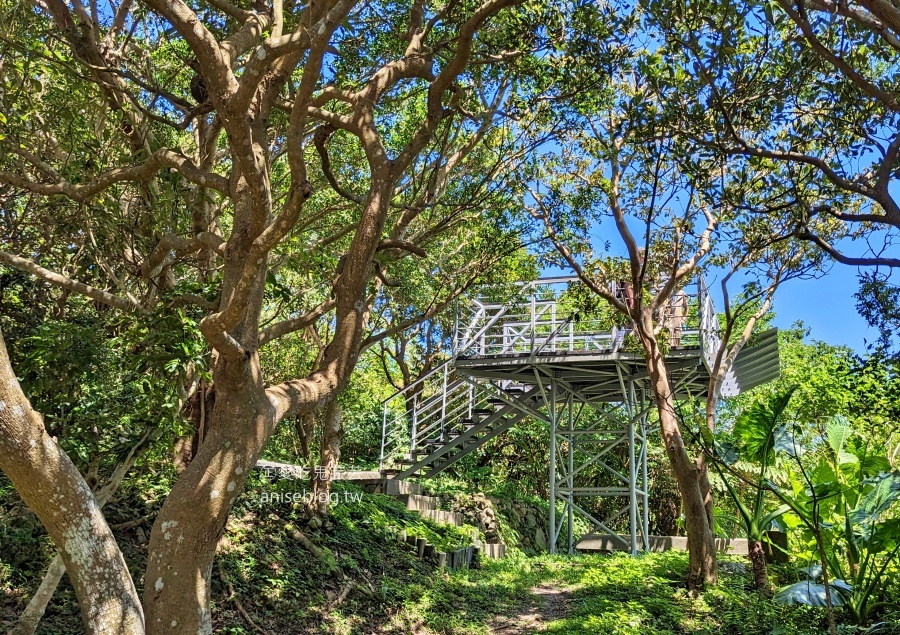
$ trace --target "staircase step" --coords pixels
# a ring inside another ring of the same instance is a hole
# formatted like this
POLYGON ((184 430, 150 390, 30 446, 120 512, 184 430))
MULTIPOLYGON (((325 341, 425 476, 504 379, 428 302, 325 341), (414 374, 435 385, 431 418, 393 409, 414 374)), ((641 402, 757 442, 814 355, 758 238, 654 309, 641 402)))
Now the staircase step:
POLYGON ((417 483, 398 479, 387 479, 385 482, 383 492, 388 495, 398 496, 405 495, 422 495, 424 491, 423 486, 417 483))
POLYGON ((491 559, 497 559, 504 558, 506 553, 505 549, 506 545, 503 543, 485 543, 482 547, 482 553, 483 557, 491 559))
POLYGON ((437 510, 439 507, 439 498, 418 494, 406 494, 399 496, 399 500, 405 504, 407 510, 418 511, 428 511, 437 510))
POLYGON ((475 416, 480 416, 485 417, 495 413, 493 409, 488 409, 481 408, 472 410, 475 416))
POLYGON ((363 484, 363 488, 366 492, 380 494, 395 496, 414 494, 418 495, 423 493, 423 488, 420 484, 399 479, 393 478, 386 478, 375 482, 363 484))
POLYGON ((463 523, 462 513, 440 510, 434 509, 436 510, 418 510, 419 515, 425 518, 438 522, 450 524, 456 526, 461 526, 463 523))

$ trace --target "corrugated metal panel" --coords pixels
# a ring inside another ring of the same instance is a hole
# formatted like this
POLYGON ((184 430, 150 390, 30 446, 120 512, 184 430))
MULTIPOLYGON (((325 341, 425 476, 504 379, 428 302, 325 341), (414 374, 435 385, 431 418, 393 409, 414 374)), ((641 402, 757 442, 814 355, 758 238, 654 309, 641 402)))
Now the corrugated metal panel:
POLYGON ((777 379, 780 375, 780 365, 778 345, 778 330, 774 328, 760 334, 753 345, 744 348, 738 355, 727 376, 723 386, 723 396, 734 396, 759 385, 777 379))

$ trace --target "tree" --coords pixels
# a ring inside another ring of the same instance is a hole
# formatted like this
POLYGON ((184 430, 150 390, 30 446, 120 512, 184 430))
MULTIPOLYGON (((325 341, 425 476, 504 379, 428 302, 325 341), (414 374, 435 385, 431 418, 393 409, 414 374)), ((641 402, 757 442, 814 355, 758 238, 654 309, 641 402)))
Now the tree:
POLYGON ((100 506, 74 464, 45 430, 41 416, 33 408, 21 389, 10 364, 5 342, 0 337, 0 467, 9 477, 25 502, 41 521, 59 550, 79 599, 82 616, 88 632, 113 632, 132 633, 143 632, 144 618, 141 603, 122 555, 101 511, 100 506))
POLYGON ((667 49, 646 50, 640 12, 617 16, 617 33, 605 43, 576 38, 561 57, 553 108, 565 107, 569 126, 556 137, 559 146, 544 152, 526 195, 532 215, 557 254, 556 263, 572 269, 588 289, 608 303, 630 326, 643 352, 658 413, 663 441, 682 499, 691 557, 688 585, 693 588, 716 581, 712 492, 703 455, 690 456, 675 402, 666 352, 680 327, 672 321, 671 312, 685 300, 684 288, 711 266, 722 267, 726 311, 721 335, 717 324, 704 324, 704 346, 710 371, 705 425, 714 430, 719 399, 728 370, 770 307, 776 289, 785 280, 812 272, 820 265, 807 248, 779 225, 773 227, 760 212, 783 202, 773 201, 766 190, 766 174, 733 171, 726 154, 708 150, 685 131, 702 125, 707 116, 701 105, 680 98, 696 87, 695 79, 667 63, 667 49), (730 300, 727 286, 738 273, 749 278, 738 303, 730 300), (595 79, 588 90, 575 91, 569 76, 586 76, 591 68, 595 79), (612 226, 609 234, 601 234, 606 223, 612 226), (598 258, 599 249, 611 254, 598 258))
POLYGON ((827 0, 777 0, 771 3, 751 0, 737 3, 703 3, 687 6, 645 2, 646 11, 667 42, 675 46, 669 61, 702 81, 697 97, 708 109, 708 121, 691 132, 699 141, 726 154, 749 171, 769 171, 773 196, 781 198, 785 205, 775 212, 788 217, 794 235, 815 245, 836 262, 861 268, 859 307, 872 325, 880 328, 882 345, 890 344, 897 321, 897 289, 890 283, 891 273, 900 263, 893 250, 900 227, 900 208, 896 197, 897 165, 900 142, 900 103, 896 98, 899 10, 889 3, 866 2, 855 5, 827 0))
MULTIPOLYGON (((476 149, 486 144, 511 83, 503 70, 516 60, 494 59, 486 52, 512 42, 534 44, 529 25, 495 18, 519 0, 489 0, 478 5, 362 4, 341 0, 302 6, 275 1, 246 8, 221 0, 193 6, 178 0, 148 0, 137 8, 127 0, 108 10, 50 0, 33 10, 4 5, 4 109, 6 120, 0 176, 7 209, 18 217, 19 232, 3 240, 0 262, 115 311, 138 316, 184 310, 195 316, 201 339, 208 347, 214 401, 193 459, 175 483, 153 527, 143 601, 145 627, 129 574, 80 476, 30 414, 28 428, 10 420, 0 461, 28 502, 41 508, 29 491, 53 486, 53 461, 69 487, 63 494, 68 513, 42 517, 65 558, 68 535, 90 525, 99 537, 96 562, 70 555, 66 563, 78 591, 88 632, 210 633, 209 595, 212 560, 231 505, 278 423, 330 404, 347 383, 360 354, 371 308, 394 263, 420 255, 455 222, 478 215, 471 196, 451 201, 445 194, 476 149), (305 374, 267 386, 259 347, 308 327, 327 314, 333 327, 322 358, 305 374), (13 466, 31 439, 45 449, 25 473, 13 466), (272 302, 283 266, 290 272, 298 295, 272 302), (404 16, 405 33, 370 28, 387 11, 404 16), (330 245, 329 259, 308 259, 330 245), (62 212, 70 224, 47 223, 62 212), (120 620, 113 629, 100 613, 120 620), (23 83, 42 87, 37 91, 20 90, 23 83)), ((498 158, 484 176, 488 183, 505 164, 498 158)), ((495 158, 505 148, 499 141, 493 146, 495 158)))

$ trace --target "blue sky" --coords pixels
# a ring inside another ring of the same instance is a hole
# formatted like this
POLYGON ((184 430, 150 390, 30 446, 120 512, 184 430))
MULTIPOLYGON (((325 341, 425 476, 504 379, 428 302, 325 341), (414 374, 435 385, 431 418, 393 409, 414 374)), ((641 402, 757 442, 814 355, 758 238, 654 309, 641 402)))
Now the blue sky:
POLYGON ((775 327, 787 328, 800 319, 811 329, 810 338, 824 341, 830 344, 849 346, 859 353, 865 353, 864 339, 871 341, 877 338, 877 333, 870 328, 856 310, 854 295, 858 288, 856 267, 835 264, 826 276, 812 280, 793 280, 786 283, 777 291, 774 306, 776 316, 775 327))
MULTIPOLYGON (((857 268, 835 263, 826 275, 815 279, 790 280, 782 285, 776 293, 774 305, 774 325, 780 329, 789 329, 799 320, 811 330, 807 340, 819 340, 834 345, 846 345, 861 355, 866 353, 865 342, 877 339, 877 332, 870 328, 856 310, 854 295, 858 289, 857 268)), ((722 308, 721 290, 713 274, 707 273, 707 279, 717 307, 722 308)), ((569 270, 546 266, 541 273, 543 277, 572 274, 569 270)))

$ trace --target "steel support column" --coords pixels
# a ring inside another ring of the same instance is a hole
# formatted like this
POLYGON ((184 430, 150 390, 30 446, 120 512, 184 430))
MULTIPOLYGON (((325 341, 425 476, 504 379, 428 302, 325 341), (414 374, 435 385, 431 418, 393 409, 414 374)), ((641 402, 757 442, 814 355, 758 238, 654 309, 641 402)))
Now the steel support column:
POLYGON ((575 443, 573 411, 574 394, 569 393, 567 402, 568 428, 567 450, 568 456, 567 481, 567 486, 569 490, 567 496, 567 534, 568 552, 571 556, 574 552, 574 465, 575 443))
POLYGON ((556 403, 556 382, 551 382, 547 407, 550 421, 550 456, 549 479, 549 551, 552 555, 556 553, 556 543, 555 539, 556 531, 556 503, 557 463, 557 429, 558 423, 556 403))
POLYGON ((628 418, 628 446, 629 458, 628 462, 629 476, 629 511, 630 547, 632 555, 636 555, 638 550, 638 532, 637 527, 638 519, 637 486, 637 462, 638 458, 635 445, 635 424, 634 381, 630 376, 627 383, 626 410, 628 418))

